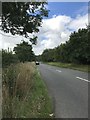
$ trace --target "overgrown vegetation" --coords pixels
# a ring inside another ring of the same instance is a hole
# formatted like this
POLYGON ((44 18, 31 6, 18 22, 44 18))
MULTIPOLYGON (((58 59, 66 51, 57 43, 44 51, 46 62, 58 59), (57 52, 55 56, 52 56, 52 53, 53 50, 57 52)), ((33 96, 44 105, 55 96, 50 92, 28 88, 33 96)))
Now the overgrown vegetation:
POLYGON ((12 51, 4 50, 2 50, 2 56, 1 54, 2 62, 2 66, 3 68, 8 66, 13 63, 17 63, 18 61, 18 59, 16 55, 15 54, 14 55, 12 51))
POLYGON ((43 81, 41 80, 40 75, 38 72, 34 63, 20 63, 16 65, 12 64, 7 68, 4 68, 3 71, 3 79, 2 83, 3 85, 2 87, 3 99, 2 103, 3 101, 2 109, 3 107, 2 113, 3 111, 3 118, 42 118, 40 117, 45 118, 50 117, 50 115, 52 112, 52 104, 50 98, 49 98, 47 90, 45 85, 43 81))

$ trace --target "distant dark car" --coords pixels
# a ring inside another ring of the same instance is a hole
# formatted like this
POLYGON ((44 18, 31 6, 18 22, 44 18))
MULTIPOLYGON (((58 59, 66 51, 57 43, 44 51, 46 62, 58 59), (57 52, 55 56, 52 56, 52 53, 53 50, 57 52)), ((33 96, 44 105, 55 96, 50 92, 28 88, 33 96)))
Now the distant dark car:
POLYGON ((38 61, 34 62, 37 64, 35 65, 39 65, 39 62, 38 61))

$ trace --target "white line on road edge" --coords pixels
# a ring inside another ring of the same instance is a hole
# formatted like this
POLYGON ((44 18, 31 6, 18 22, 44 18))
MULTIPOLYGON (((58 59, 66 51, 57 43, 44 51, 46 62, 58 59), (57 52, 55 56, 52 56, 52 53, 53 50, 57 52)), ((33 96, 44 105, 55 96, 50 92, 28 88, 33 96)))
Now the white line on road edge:
POLYGON ((78 77, 75 78, 88 82, 90 82, 89 80, 78 77))
POLYGON ((57 70, 55 71, 60 72, 61 72, 63 71, 57 70))

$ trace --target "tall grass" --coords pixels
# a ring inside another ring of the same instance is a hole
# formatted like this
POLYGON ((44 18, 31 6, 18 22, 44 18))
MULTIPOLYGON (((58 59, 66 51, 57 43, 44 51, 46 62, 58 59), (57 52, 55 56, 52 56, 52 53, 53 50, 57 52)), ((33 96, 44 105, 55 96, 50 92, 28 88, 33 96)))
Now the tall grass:
POLYGON ((28 118, 49 117, 52 112, 52 104, 50 99, 48 95, 48 92, 43 81, 40 76, 37 69, 36 70, 36 65, 33 63, 29 63, 29 62, 27 63, 22 63, 15 65, 11 65, 7 68, 3 70, 3 87, 2 85, 3 92, 2 90, 3 95, 3 99, 2 104, 3 102, 2 109, 2 114, 3 118, 28 118))
POLYGON ((16 104, 17 102, 15 101, 25 101, 27 98, 29 92, 33 85, 33 77, 35 66, 33 63, 19 63, 21 64, 13 65, 13 64, 11 65, 7 68, 3 70, 3 83, 2 81, 3 86, 2 87, 3 99, 2 104, 3 102, 3 109, 2 111, 3 117, 9 118, 7 117, 15 117, 15 110, 17 106, 16 104))

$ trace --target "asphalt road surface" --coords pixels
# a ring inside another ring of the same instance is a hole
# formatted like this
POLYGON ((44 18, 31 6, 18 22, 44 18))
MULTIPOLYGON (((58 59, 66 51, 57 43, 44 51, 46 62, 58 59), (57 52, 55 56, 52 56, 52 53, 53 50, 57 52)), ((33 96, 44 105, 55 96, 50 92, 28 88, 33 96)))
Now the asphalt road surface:
POLYGON ((41 63, 38 67, 38 68, 40 72, 42 77, 46 84, 50 95, 51 95, 54 102, 55 117, 58 118, 88 118, 88 85, 89 83, 88 78, 88 74, 84 72, 82 72, 75 70, 63 68, 56 67, 48 65, 42 64, 41 63))

